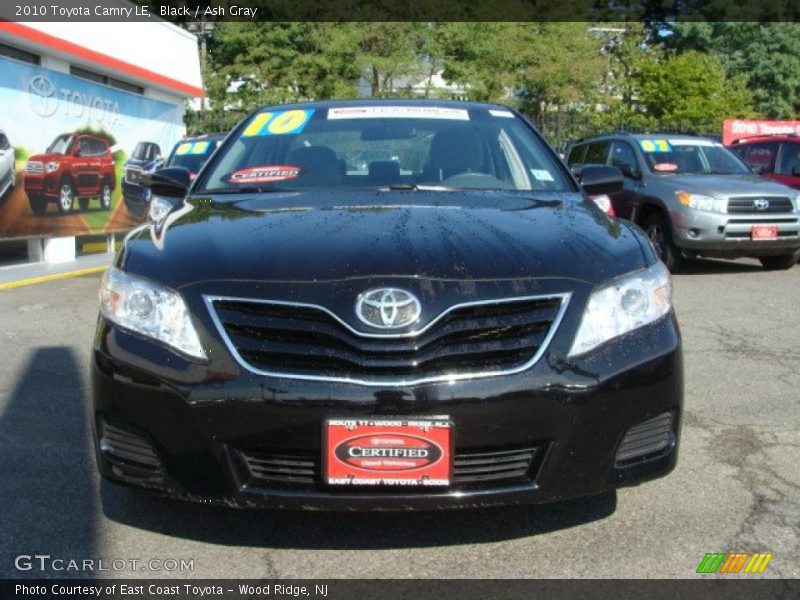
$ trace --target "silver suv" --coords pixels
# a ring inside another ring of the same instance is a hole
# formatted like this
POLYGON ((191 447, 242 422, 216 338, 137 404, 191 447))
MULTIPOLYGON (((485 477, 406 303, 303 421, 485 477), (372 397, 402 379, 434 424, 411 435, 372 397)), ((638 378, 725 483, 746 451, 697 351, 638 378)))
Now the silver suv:
POLYGON ((645 229, 664 263, 673 271, 678 270, 685 258, 699 255, 722 258, 755 257, 768 269, 787 269, 795 265, 800 255, 800 200, 795 189, 758 177, 735 155, 720 144, 710 139, 689 135, 615 133, 579 140, 568 149, 566 161, 578 178, 583 166, 591 164, 617 166, 624 175, 624 190, 609 195, 614 214, 637 223, 645 229))
POLYGON ((13 188, 15 184, 15 152, 4 132, 0 129, 0 201, 4 198, 7 192, 13 188))

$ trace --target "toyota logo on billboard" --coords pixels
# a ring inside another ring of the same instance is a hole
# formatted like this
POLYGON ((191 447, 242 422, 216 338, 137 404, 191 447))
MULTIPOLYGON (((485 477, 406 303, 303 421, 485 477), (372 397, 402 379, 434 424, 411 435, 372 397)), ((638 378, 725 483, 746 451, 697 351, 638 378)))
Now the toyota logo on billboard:
POLYGON ((58 98, 56 94, 56 88, 53 82, 45 76, 38 75, 31 78, 28 83, 28 96, 32 109, 39 115, 43 117, 50 117, 54 115, 58 107, 58 98))

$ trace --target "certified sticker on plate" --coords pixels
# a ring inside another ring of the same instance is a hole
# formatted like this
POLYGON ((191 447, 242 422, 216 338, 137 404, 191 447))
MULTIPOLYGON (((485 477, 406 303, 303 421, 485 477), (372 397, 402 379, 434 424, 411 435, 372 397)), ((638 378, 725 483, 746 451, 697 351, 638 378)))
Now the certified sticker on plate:
POLYGON ((777 225, 753 225, 751 232, 751 240, 774 240, 778 238, 778 229, 777 225))
POLYGON ((331 485, 392 486, 449 486, 451 477, 451 457, 452 423, 446 418, 430 418, 332 419, 325 422, 323 456, 325 482, 331 485))

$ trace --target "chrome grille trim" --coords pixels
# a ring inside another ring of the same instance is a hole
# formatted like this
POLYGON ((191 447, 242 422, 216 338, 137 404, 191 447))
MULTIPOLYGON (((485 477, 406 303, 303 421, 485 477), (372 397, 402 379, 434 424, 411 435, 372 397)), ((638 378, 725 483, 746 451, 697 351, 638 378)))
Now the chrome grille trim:
POLYGON ((25 172, 28 173, 33 173, 38 174, 44 172, 44 166, 42 162, 38 161, 29 161, 26 163, 25 172))
POLYGON ((394 387, 412 386, 431 383, 451 383, 475 379, 511 375, 525 371, 537 363, 547 349, 559 327, 570 301, 572 292, 504 298, 461 303, 451 306, 423 327, 415 331, 400 333, 367 333, 355 329, 331 311, 323 306, 314 304, 227 296, 206 295, 202 296, 212 320, 228 351, 238 364, 246 370, 257 375, 287 379, 324 382, 345 383, 365 386, 394 387), (364 338, 383 339, 414 338, 422 334, 451 312, 462 308, 528 301, 549 300, 560 299, 560 306, 540 346, 532 357, 523 364, 508 369, 423 377, 412 379, 371 379, 290 373, 259 369, 244 359, 235 347, 218 315, 213 303, 219 301, 253 303, 294 307, 318 310, 328 315, 353 334, 364 338))

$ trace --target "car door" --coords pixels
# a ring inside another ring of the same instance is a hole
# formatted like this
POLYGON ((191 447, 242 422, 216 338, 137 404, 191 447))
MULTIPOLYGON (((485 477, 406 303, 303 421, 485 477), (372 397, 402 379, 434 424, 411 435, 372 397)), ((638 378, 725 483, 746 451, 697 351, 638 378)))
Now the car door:
POLYGON ((779 182, 794 188, 800 189, 800 143, 794 142, 783 142, 780 145, 776 162, 776 168, 770 177, 779 182))
POLYGON ((608 159, 608 164, 620 169, 624 176, 623 189, 618 192, 609 195, 616 216, 630 220, 634 207, 637 203, 641 192, 642 184, 642 168, 631 144, 624 140, 613 140, 608 159))
POLYGON ((82 196, 96 193, 97 183, 97 173, 92 163, 97 159, 92 154, 91 139, 83 136, 76 140, 72 166, 72 174, 75 181, 76 195, 82 196))

